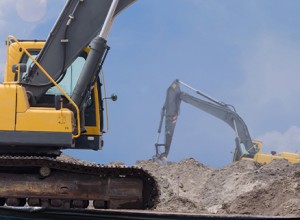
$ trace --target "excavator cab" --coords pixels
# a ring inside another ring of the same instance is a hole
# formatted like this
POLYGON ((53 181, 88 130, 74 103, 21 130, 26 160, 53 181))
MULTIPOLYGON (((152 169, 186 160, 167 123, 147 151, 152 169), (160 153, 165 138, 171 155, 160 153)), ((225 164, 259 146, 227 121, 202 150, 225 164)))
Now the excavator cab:
MULTIPOLYGON (((93 86, 92 91, 88 99, 86 107, 83 115, 84 119, 84 125, 85 132, 79 137, 73 141, 72 141, 70 145, 62 145, 61 149, 67 148, 78 149, 87 149, 98 150, 102 148, 103 142, 101 137, 103 128, 103 105, 101 89, 102 82, 100 82, 99 76, 93 86)), ((32 58, 36 59, 45 44, 45 41, 24 41, 20 40, 19 44, 13 41, 7 43, 7 58, 6 71, 4 84, 17 83, 22 85, 22 79, 26 78, 30 72, 30 70, 34 64, 32 58), (19 63, 23 67, 22 71, 18 72, 16 67, 19 63), (26 54, 24 50, 28 51, 32 57, 26 54)), ((58 81, 58 85, 65 91, 68 96, 72 97, 72 93, 86 60, 89 51, 89 47, 85 48, 64 73, 64 77, 58 81)), ((57 87, 53 85, 42 95, 38 102, 30 103, 28 107, 46 111, 46 108, 55 108, 56 110, 65 109, 71 109, 65 96, 57 87)), ((43 126, 47 126, 45 122, 43 126)))
POLYGON ((124 10, 136 1, 134 0, 99 0, 79 1, 68 0, 60 15, 48 36, 46 41, 33 40, 19 41, 14 36, 9 36, 6 42, 8 47, 7 52, 7 60, 4 84, 0 86, 0 97, 3 101, 7 99, 11 101, 0 103, 1 108, 0 117, 4 123, 0 124, 0 152, 35 153, 40 150, 47 154, 62 149, 87 149, 98 150, 102 147, 103 111, 101 87, 99 76, 110 48, 107 43, 108 36, 115 18, 124 10), (27 67, 26 71, 22 68, 24 63, 27 67), (14 64, 15 72, 11 71, 14 64))

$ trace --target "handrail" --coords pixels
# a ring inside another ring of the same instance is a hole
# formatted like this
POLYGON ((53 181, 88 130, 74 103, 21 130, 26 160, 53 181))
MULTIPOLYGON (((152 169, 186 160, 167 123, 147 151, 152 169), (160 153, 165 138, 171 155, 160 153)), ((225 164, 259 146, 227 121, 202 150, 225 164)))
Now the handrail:
MULTIPOLYGON (((108 107, 108 103, 106 98, 105 101, 105 106, 106 112, 105 110, 106 114, 106 128, 105 133, 108 133, 109 131, 109 122, 108 107)), ((107 97, 106 92, 106 86, 105 81, 103 68, 102 67, 101 73, 102 77, 102 81, 104 88, 103 87, 104 91, 104 97, 107 97)))
POLYGON ((80 114, 78 106, 76 104, 69 96, 56 82, 47 72, 36 60, 28 51, 14 36, 10 35, 7 38, 7 46, 9 45, 9 41, 12 39, 17 45, 21 47, 28 56, 35 64, 44 74, 58 89, 66 98, 74 107, 76 111, 77 119, 77 130, 78 130, 76 135, 72 134, 72 139, 80 137, 81 132, 80 129, 80 114))

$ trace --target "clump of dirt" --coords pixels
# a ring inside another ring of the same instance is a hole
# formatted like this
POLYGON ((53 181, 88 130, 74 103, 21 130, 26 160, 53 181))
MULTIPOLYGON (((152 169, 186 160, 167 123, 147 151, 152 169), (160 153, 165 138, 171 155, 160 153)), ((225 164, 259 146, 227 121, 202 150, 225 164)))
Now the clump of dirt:
POLYGON ((275 160, 271 163, 266 165, 260 165, 251 161, 241 161, 233 163, 220 169, 214 169, 207 167, 191 158, 190 158, 177 163, 170 163, 165 166, 161 166, 155 163, 151 160, 145 161, 138 161, 136 165, 142 167, 156 177, 161 190, 160 202, 156 208, 157 211, 188 212, 214 214, 238 214, 257 215, 280 216, 300 216, 300 165, 291 164, 285 160, 275 160))

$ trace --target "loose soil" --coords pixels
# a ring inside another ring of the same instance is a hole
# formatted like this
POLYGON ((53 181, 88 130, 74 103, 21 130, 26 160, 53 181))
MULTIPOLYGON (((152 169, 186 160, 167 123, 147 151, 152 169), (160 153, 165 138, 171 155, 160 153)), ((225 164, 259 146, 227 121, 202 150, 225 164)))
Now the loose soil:
POLYGON ((139 161, 135 164, 150 172, 157 179, 161 192, 160 201, 155 211, 184 212, 210 214, 236 214, 255 215, 278 216, 300 216, 300 165, 291 164, 285 160, 275 160, 271 163, 266 165, 261 165, 251 161, 241 161, 233 163, 220 169, 214 169, 207 167, 191 158, 177 163, 170 163, 165 166, 158 165, 151 160, 145 161, 139 161))

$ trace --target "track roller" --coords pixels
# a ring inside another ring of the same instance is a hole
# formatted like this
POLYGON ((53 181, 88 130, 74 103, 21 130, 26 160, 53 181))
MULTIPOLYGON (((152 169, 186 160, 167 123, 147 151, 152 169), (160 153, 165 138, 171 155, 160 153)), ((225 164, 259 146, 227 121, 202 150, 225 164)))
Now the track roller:
POLYGON ((7 198, 6 200, 6 204, 7 206, 11 206, 20 207, 25 206, 26 202, 26 199, 22 198, 7 198))
POLYGON ((72 208, 87 208, 89 205, 89 201, 87 200, 72 200, 71 205, 72 208))
POLYGON ((27 202, 29 206, 38 207, 40 207, 42 204, 40 199, 34 198, 28 198, 27 202))

